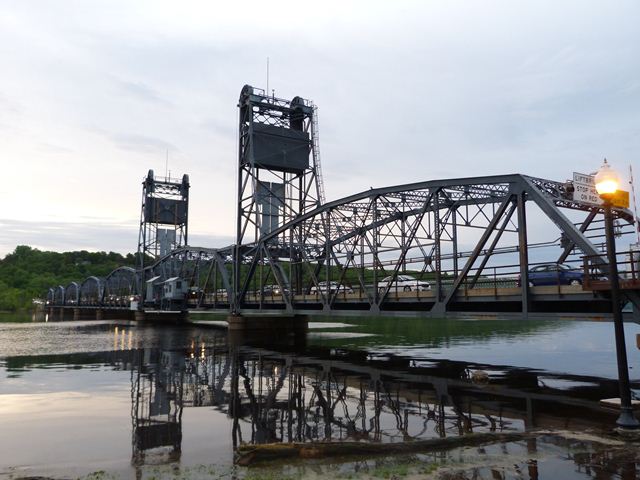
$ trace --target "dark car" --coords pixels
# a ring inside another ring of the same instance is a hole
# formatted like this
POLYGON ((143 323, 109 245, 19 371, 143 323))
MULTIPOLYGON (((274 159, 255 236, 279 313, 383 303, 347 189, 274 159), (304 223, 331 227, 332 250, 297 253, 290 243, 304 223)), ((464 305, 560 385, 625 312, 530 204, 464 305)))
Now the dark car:
MULTIPOLYGON (((528 273, 529 281, 529 286, 558 285, 581 285, 583 282, 583 273, 580 271, 573 270, 564 265, 558 264, 543 264, 531 268, 528 273)), ((521 283, 519 278, 518 285, 521 283)))

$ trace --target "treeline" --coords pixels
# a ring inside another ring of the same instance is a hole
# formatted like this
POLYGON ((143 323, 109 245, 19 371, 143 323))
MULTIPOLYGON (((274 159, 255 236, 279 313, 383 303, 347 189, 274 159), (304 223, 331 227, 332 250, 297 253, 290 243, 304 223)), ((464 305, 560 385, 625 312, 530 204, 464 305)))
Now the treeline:
POLYGON ((90 252, 86 251, 58 252, 42 251, 26 246, 17 246, 15 250, 0 260, 0 310, 6 310, 13 311, 30 308, 34 298, 44 298, 49 287, 59 285, 65 286, 74 281, 81 281, 90 275, 103 277, 119 266, 126 265, 135 267, 135 254, 122 255, 114 252, 90 252))

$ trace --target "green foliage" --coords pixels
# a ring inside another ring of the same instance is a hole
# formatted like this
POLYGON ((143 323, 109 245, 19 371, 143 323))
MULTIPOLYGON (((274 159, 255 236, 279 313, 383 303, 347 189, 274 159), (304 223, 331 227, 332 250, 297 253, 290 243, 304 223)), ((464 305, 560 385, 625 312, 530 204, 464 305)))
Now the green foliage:
POLYGON ((409 472, 409 466, 405 464, 383 464, 375 469, 372 474, 373 478, 394 479, 398 479, 401 477, 406 477, 409 472))
POLYGON ((24 245, 17 246, 13 253, 6 255, 0 262, 0 310, 14 311, 29 308, 33 298, 44 298, 49 287, 57 285, 65 286, 74 281, 81 281, 90 276, 103 277, 119 266, 125 265, 135 266, 135 255, 131 254, 124 256, 114 252, 89 252, 85 250, 59 253, 59 252, 42 251, 24 245))

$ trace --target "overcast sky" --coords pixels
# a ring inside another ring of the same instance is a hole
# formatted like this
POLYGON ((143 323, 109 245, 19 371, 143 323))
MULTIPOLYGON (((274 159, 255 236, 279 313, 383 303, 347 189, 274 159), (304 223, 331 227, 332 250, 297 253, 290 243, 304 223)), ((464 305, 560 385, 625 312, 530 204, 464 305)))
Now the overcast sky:
POLYGON ((166 149, 173 177, 187 172, 191 176, 190 243, 220 247, 233 242, 235 200, 237 100, 243 84, 266 87, 266 57, 270 58, 270 85, 278 96, 311 98, 319 107, 320 135, 325 187, 329 200, 374 187, 441 178, 507 173, 521 173, 559 180, 570 178, 573 171, 595 171, 605 155, 618 168, 640 167, 640 1, 527 1, 314 2, 68 1, 0 0, 0 257, 22 244, 57 250, 83 249, 128 252, 136 250, 142 178, 150 167, 164 174, 166 149))

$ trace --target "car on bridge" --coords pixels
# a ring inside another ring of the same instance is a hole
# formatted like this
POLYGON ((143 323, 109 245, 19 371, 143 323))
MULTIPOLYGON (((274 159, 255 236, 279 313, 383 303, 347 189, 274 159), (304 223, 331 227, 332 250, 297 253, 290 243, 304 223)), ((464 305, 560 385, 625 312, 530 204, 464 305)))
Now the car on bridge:
MULTIPOLYGON (((264 285, 262 291, 265 296, 282 295, 283 291, 283 289, 278 284, 275 284, 271 285, 264 285)), ((284 288, 285 293, 289 293, 289 288, 284 288)), ((260 291, 257 291, 258 294, 260 294, 260 291)))
POLYGON ((393 276, 384 277, 378 284, 379 293, 384 293, 385 289, 390 285, 390 291, 402 291, 406 292, 415 291, 426 291, 431 290, 431 285, 426 281, 415 279, 414 277, 407 275, 396 275, 395 281, 393 276))
POLYGON ((316 285, 311 287, 310 292, 312 294, 323 293, 327 293, 328 290, 331 293, 354 293, 352 288, 343 284, 339 284, 335 281, 329 281, 327 287, 327 282, 323 281, 318 283, 317 287, 316 285))
MULTIPOLYGON (((578 285, 582 285, 584 279, 582 271, 577 271, 562 264, 549 263, 551 264, 544 264, 533 267, 528 271, 528 280, 529 286, 578 285)), ((516 285, 521 286, 521 280, 519 277, 516 285)))

